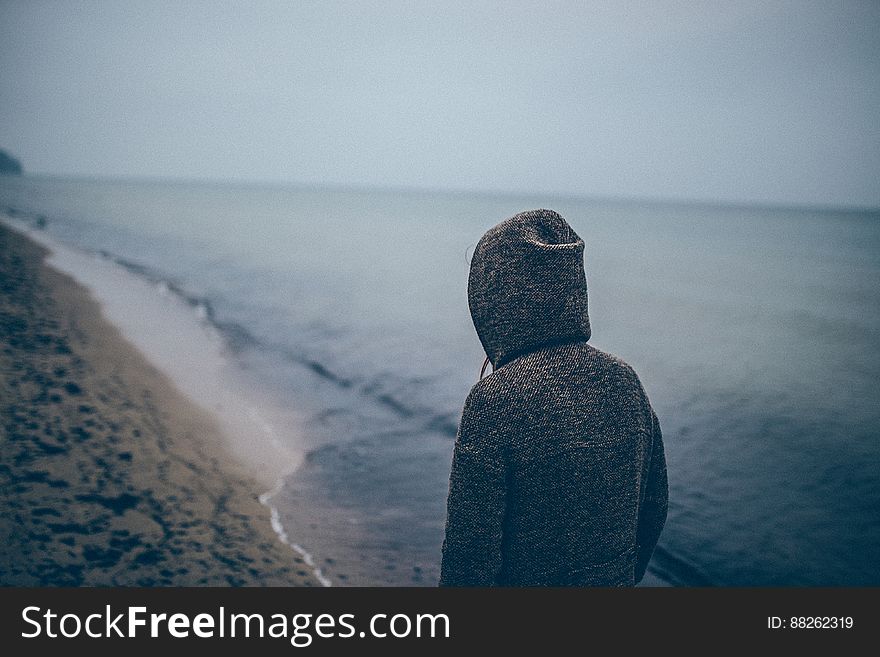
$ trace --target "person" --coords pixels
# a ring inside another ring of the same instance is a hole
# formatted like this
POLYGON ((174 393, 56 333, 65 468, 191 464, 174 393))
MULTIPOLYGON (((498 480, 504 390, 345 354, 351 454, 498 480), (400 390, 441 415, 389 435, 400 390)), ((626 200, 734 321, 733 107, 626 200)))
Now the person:
POLYGON ((468 300, 473 322, 493 372, 473 385, 464 406, 453 453, 440 575, 440 586, 633 586, 641 580, 666 520, 668 491, 664 447, 659 423, 636 373, 627 363, 588 344, 591 335, 583 259, 584 243, 559 213, 541 209, 518 214, 489 229, 476 246, 470 266, 468 300))

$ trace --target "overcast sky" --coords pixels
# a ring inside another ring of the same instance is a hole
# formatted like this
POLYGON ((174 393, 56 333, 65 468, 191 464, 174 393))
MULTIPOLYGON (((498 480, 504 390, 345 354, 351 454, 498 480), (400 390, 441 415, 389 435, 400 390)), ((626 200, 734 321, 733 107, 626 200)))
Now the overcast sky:
POLYGON ((21 159, 27 171, 58 174, 174 177, 559 193, 579 195, 880 206, 880 2, 793 1, 646 2, 344 2, 49 2, 0 0, 0 146, 21 159))

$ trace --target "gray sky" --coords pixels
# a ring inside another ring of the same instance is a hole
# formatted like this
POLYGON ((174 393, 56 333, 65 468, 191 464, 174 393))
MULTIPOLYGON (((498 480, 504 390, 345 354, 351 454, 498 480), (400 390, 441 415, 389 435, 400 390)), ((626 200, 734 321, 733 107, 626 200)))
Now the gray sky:
POLYGON ((59 174, 174 177, 543 192, 585 195, 880 206, 880 2, 745 2, 413 2, 49 2, 0 0, 0 145, 21 159, 27 171, 59 174))

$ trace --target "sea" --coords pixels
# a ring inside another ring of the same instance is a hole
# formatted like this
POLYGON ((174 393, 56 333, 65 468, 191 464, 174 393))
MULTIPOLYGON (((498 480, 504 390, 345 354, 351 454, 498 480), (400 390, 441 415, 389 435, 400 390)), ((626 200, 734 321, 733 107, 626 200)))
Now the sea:
POLYGON ((666 446, 670 491, 668 520, 649 568, 651 582, 677 586, 880 585, 880 210, 768 207, 516 195, 145 180, 103 180, 0 176, 0 218, 57 247, 57 265, 88 286, 113 322, 193 400, 218 414, 243 456, 270 442, 290 455, 272 490, 261 491, 279 537, 301 551, 327 585, 435 585, 438 577, 451 455, 463 401, 477 379, 484 355, 469 317, 466 292, 470 253, 482 234, 497 222, 522 210, 546 207, 560 212, 584 240, 594 346, 621 357, 636 369, 659 417, 666 446))

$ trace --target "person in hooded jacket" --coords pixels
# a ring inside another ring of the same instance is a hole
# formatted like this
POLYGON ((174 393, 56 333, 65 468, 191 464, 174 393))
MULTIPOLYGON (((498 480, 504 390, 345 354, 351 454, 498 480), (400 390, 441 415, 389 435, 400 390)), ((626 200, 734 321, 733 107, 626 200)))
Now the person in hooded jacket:
POLYGON ((493 372, 475 384, 466 399, 454 448, 440 576, 440 586, 633 586, 642 579, 666 519, 668 491, 664 448, 659 422, 635 371, 621 360, 587 344, 591 334, 583 259, 584 243, 560 215, 550 210, 534 210, 513 216, 487 231, 475 248, 470 267, 468 297, 472 320, 493 372))

